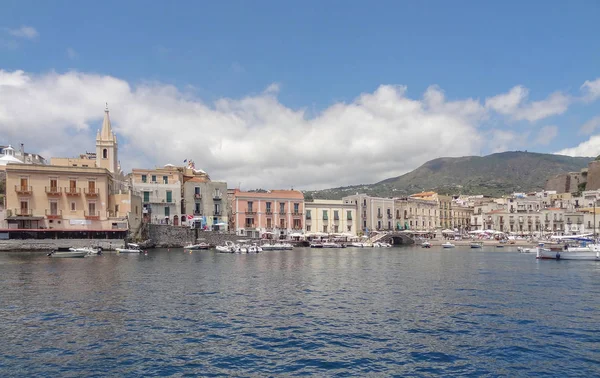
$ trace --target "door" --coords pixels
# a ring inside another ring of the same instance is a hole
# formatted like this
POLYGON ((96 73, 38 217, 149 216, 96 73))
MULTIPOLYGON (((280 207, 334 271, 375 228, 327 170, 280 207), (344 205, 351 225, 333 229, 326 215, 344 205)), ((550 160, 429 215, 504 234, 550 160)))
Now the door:
POLYGON ((76 180, 70 180, 69 185, 69 192, 72 193, 76 193, 76 180))
POLYGON ((58 215, 58 203, 56 201, 52 201, 51 203, 50 201, 50 215, 58 215))
POLYGON ((21 178, 20 181, 21 190, 24 191, 28 189, 28 179, 26 178, 21 178))
POLYGON ((28 202, 26 201, 20 201, 20 214, 23 215, 28 215, 28 202))
POLYGON ((95 216, 97 215, 96 212, 95 202, 89 202, 88 205, 88 211, 90 216, 95 216))
POLYGON ((93 193, 95 193, 95 181, 89 181, 88 184, 88 189, 90 194, 93 193))

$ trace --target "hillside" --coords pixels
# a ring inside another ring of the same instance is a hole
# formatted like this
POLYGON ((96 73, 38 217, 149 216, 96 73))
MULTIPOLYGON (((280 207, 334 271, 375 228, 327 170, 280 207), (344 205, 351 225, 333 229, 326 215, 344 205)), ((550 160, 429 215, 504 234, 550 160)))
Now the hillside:
POLYGON ((586 167, 593 158, 583 157, 577 157, 516 151, 511 151, 482 156, 471 156, 455 158, 437 158, 426 163, 414 170, 401 176, 390 178, 374 184, 351 186, 347 187, 305 192, 307 198, 337 199, 357 192, 366 193, 377 196, 401 196, 423 191, 432 190, 447 194, 481 194, 494 196, 516 192, 523 192, 543 189, 545 182, 550 176, 567 172, 578 171, 586 167))

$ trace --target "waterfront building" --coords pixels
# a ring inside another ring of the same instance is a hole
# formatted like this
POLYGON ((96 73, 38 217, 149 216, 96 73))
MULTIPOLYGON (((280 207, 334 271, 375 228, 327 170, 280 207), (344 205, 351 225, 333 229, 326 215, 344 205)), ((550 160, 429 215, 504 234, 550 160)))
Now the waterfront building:
POLYGON ((465 206, 461 206, 453 203, 452 208, 452 228, 461 231, 459 232, 466 231, 470 231, 471 227, 471 218, 475 210, 471 207, 465 206))
POLYGON ((235 189, 232 195, 231 209, 232 227, 239 236, 260 237, 271 235, 275 237, 284 239, 293 234, 302 234, 304 230, 303 220, 305 203, 302 192, 295 190, 278 190, 247 192, 235 189))
POLYGON ((439 220, 438 227, 444 229, 454 229, 453 219, 452 204, 452 197, 445 195, 437 195, 437 199, 439 206, 439 220))
POLYGON ((0 146, 0 166, 6 165, 10 162, 13 162, 29 164, 46 164, 46 161, 41 155, 33 153, 25 152, 23 143, 20 143, 20 150, 16 150, 10 145, 4 146, 0 146))
POLYGON ((223 181, 213 181, 203 170, 197 170, 189 165, 183 171, 183 212, 182 223, 188 222, 192 219, 199 219, 201 222, 195 222, 195 226, 211 230, 227 231, 229 227, 229 198, 227 194, 227 183, 223 181))
MULTIPOLYGON (((66 160, 52 159, 50 165, 11 162, 3 168, 6 178, 6 204, 1 227, 5 234, 27 230, 27 237, 71 237, 75 236, 90 237, 108 237, 123 238, 128 230, 137 231, 141 221, 141 199, 133 192, 123 187, 117 161, 116 137, 112 131, 107 109, 106 108, 102 128, 96 140, 97 150, 103 154, 95 160, 87 159, 87 166, 66 163, 66 160)), ((32 154, 25 154, 26 160, 29 155, 32 162, 39 162, 42 158, 32 154)))
POLYGON ((390 231, 395 229, 393 214, 395 213, 394 199, 390 198, 374 197, 364 194, 358 194, 354 195, 343 197, 342 201, 346 204, 355 204, 357 211, 358 224, 362 232, 366 234, 372 231, 381 231, 386 230, 390 231))
POLYGON ((421 196, 400 198, 394 199, 395 211, 395 226, 396 230, 412 230, 433 232, 438 228, 439 220, 439 207, 437 202, 432 199, 424 199, 421 196))
POLYGON ((328 200, 316 199, 312 201, 305 202, 305 229, 307 234, 319 232, 320 233, 346 234, 357 236, 358 227, 357 210, 356 204, 342 200, 328 200))
POLYGON ((181 204, 183 175, 182 170, 168 163, 162 168, 149 169, 133 168, 131 175, 131 187, 142 195, 143 213, 144 221, 149 223, 158 224, 171 224, 177 226, 181 224, 182 217, 183 213, 181 204))

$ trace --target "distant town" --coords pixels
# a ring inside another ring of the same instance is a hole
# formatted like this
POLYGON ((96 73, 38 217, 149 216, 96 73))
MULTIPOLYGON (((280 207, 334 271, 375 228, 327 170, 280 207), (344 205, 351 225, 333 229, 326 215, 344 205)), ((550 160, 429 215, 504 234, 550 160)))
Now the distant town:
POLYGON ((187 159, 179 165, 168 164, 155 168, 135 168, 125 175, 119 164, 117 137, 112 130, 109 111, 106 107, 101 130, 97 133, 95 152, 85 152, 76 157, 51 157, 48 161, 38 154, 26 152, 23 145, 0 145, 0 239, 27 238, 37 239, 102 238, 144 240, 145 225, 156 224, 235 234, 242 237, 288 239, 318 235, 344 235, 348 237, 359 237, 382 231, 403 231, 415 234, 440 235, 444 233, 463 234, 475 231, 493 231, 521 236, 567 235, 593 233, 600 227, 600 217, 596 218, 596 204, 600 194, 600 162, 591 162, 589 169, 557 175, 548 179, 545 190, 527 193, 511 193, 495 198, 478 195, 444 195, 431 191, 395 198, 381 198, 359 193, 338 200, 306 199, 300 190, 243 191, 229 188, 226 182, 212 180, 207 172, 197 168, 192 159, 187 159))

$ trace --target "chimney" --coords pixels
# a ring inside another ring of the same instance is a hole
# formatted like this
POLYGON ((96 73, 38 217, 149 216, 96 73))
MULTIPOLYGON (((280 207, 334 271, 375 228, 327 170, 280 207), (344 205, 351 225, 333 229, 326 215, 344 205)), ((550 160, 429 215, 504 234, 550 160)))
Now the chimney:
POLYGON ((25 159, 24 144, 22 143, 20 143, 20 148, 21 158, 24 160, 25 159))

